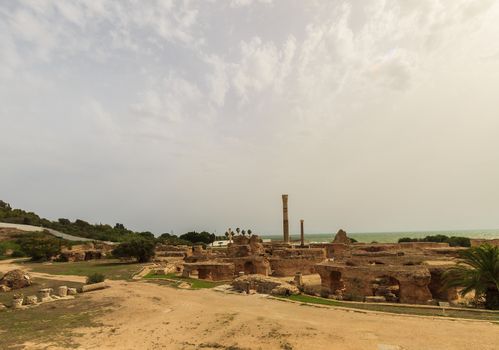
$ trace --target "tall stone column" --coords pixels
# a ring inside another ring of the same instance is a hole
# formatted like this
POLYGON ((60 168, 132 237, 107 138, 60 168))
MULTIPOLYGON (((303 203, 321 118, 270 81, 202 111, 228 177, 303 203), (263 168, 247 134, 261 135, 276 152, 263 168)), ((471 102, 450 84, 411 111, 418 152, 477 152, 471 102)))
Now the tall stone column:
POLYGON ((282 195, 283 209, 283 240, 285 243, 289 243, 289 230, 288 211, 288 197, 287 193, 282 195))
POLYGON ((301 238, 300 236, 301 240, 301 247, 304 247, 304 221, 302 218, 300 221, 300 230, 301 238))

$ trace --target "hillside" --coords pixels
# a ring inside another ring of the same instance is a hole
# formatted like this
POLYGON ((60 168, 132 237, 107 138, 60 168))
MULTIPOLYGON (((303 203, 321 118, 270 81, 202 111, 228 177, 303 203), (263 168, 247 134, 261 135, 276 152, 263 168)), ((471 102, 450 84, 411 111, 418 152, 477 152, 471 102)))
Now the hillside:
POLYGON ((65 218, 60 218, 56 221, 52 221, 41 217, 34 212, 30 212, 20 209, 13 209, 10 204, 4 201, 0 200, 0 222, 16 224, 22 224, 27 225, 40 226, 74 236, 96 240, 118 242, 125 241, 138 236, 154 238, 154 235, 150 232, 137 232, 127 229, 123 224, 117 223, 113 226, 105 224, 91 224, 81 219, 77 219, 73 222, 65 218))

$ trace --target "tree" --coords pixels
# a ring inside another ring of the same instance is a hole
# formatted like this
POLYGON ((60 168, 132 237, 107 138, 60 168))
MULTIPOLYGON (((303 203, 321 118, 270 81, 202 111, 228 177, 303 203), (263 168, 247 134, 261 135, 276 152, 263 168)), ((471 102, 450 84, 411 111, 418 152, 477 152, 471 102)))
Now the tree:
POLYGON ((240 228, 239 227, 237 228, 236 229, 237 234, 241 233, 240 232, 240 228))
POLYGON ((478 247, 472 247, 461 254, 462 261, 458 263, 455 267, 451 268, 445 273, 444 277, 447 287, 463 287, 459 294, 464 295, 475 290, 476 297, 485 297, 485 307, 488 309, 499 309, 499 247, 486 244, 478 247))
POLYGON ((63 218, 59 218, 58 221, 60 224, 65 225, 70 225, 71 223, 69 219, 63 218))
POLYGON ((252 230, 250 229, 247 230, 248 236, 251 236, 252 234, 252 230))
POLYGON ((30 256, 33 261, 48 260, 60 254, 61 250, 61 241, 57 238, 46 236, 46 234, 40 233, 32 233, 32 234, 20 236, 16 242, 20 246, 22 251, 27 255, 30 256))
POLYGON ((4 209, 6 211, 11 211, 12 208, 11 208, 10 204, 2 200, 0 200, 0 209, 4 209))
POLYGON ((178 238, 185 240, 186 240, 192 243, 197 243, 210 244, 215 241, 216 237, 215 235, 205 231, 200 232, 200 233, 194 231, 183 234, 178 238))
POLYGON ((153 240, 140 237, 142 238, 134 238, 127 242, 122 243, 112 251, 113 256, 120 258, 136 258, 138 262, 142 263, 150 261, 155 254, 155 250, 156 242, 153 240))
POLYGON ((246 235, 246 231, 243 229, 241 232, 241 233, 244 237, 246 235))

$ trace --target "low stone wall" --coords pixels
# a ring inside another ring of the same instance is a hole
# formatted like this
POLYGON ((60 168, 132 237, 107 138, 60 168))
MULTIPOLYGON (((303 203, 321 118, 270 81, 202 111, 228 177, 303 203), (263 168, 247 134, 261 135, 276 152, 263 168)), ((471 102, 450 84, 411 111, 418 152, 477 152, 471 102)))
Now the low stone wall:
POLYGON ((280 295, 286 295, 299 294, 299 291, 297 287, 281 280, 276 278, 262 276, 260 275, 245 275, 235 279, 232 283, 233 288, 237 290, 237 291, 249 293, 253 290, 259 293, 265 294, 280 295))
POLYGON ((231 280, 234 276, 234 264, 230 263, 226 263, 216 262, 211 261, 211 262, 184 263, 182 276, 186 277, 190 277, 193 273, 193 272, 197 271, 198 277, 200 279, 216 281, 231 280))

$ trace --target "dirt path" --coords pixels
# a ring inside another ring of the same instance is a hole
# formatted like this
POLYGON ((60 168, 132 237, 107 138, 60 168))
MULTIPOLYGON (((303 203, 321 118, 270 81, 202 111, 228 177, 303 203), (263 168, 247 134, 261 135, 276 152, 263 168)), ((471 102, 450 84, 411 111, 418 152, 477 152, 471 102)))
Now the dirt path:
POLYGON ((294 304, 268 299, 259 295, 250 296, 227 294, 210 290, 183 290, 141 282, 120 282, 114 281, 109 289, 92 293, 92 300, 98 301, 113 297, 118 307, 102 318, 103 327, 83 330, 84 335, 75 339, 85 349, 276 349, 383 350, 450 350, 465 349, 496 350, 499 342, 499 325, 481 322, 457 321, 394 315, 367 314, 350 311, 319 308, 294 304))

